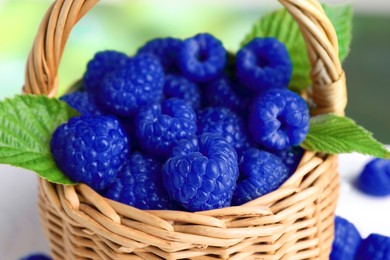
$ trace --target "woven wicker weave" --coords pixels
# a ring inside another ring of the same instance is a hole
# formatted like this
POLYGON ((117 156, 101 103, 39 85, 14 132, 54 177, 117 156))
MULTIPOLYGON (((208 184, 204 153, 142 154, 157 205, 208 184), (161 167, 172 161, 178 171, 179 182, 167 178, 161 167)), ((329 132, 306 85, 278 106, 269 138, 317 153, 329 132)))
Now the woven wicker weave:
MULTIPOLYGON (((277 190, 241 206, 194 213, 174 211, 144 211, 105 199, 85 185, 71 186, 55 185, 40 178, 39 182, 39 206, 41 219, 51 246, 53 259, 265 259, 328 259, 333 238, 334 220, 334 213, 337 203, 339 183, 336 156, 322 155, 306 151, 297 170, 283 186, 277 190)), ((312 68, 311 75, 313 82, 313 99, 317 106, 315 113, 326 113, 331 112, 343 115, 346 104, 346 86, 344 74, 338 56, 338 46, 337 39, 333 26, 326 16, 320 4, 315 0, 279 0, 296 19, 305 38, 312 68)), ((28 60, 26 71, 25 93, 56 95, 58 83, 57 72, 61 56, 72 27, 96 4, 97 0, 57 0, 49 9, 41 24, 28 60)))

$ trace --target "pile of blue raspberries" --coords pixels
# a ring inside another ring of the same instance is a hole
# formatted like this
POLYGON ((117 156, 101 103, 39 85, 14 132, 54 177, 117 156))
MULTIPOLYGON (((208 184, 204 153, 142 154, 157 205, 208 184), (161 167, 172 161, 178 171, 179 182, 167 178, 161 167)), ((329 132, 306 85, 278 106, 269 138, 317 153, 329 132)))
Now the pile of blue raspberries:
POLYGON ((201 211, 243 204, 275 190, 283 184, 296 169, 303 152, 298 146, 305 138, 309 129, 310 114, 305 100, 288 88, 292 73, 292 63, 286 47, 275 38, 255 38, 234 54, 227 52, 221 41, 206 32, 187 39, 160 38, 149 41, 132 56, 115 51, 98 52, 88 64, 82 82, 82 89, 60 98, 80 112, 81 116, 75 117, 56 129, 51 140, 51 151, 59 168, 74 181, 87 184, 103 196, 142 209, 171 209, 189 211, 201 211))
MULTIPOLYGON (((371 233, 365 238, 363 238, 354 224, 339 216, 336 216, 335 221, 335 232, 334 234, 335 238, 333 242, 331 255, 329 259, 332 260, 390 260, 390 237, 375 233, 371 233)), ((384 228, 384 232, 389 231, 384 228)))

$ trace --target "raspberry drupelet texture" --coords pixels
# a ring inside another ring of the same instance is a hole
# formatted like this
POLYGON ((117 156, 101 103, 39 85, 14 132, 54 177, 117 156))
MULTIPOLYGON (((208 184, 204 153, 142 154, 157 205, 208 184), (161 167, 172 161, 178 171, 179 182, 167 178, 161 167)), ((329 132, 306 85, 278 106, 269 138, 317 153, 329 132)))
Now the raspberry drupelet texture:
POLYGON ((196 114, 191 106, 183 100, 176 98, 171 98, 162 102, 162 104, 156 104, 142 108, 136 119, 137 132, 136 133, 140 147, 147 153, 153 155, 166 158, 171 152, 172 148, 179 140, 195 134, 197 129, 196 122, 196 114))
POLYGON ((166 76, 165 79, 164 90, 164 94, 165 98, 177 97, 186 101, 193 107, 195 111, 199 110, 200 106, 201 97, 201 93, 198 84, 194 83, 179 75, 175 75, 171 74, 166 76))
POLYGON ((237 157, 234 148, 218 135, 208 133, 197 137, 191 137, 180 140, 172 152, 172 157, 167 160, 163 167, 162 173, 164 185, 170 197, 180 203, 186 209, 190 211, 198 211, 207 210, 225 207, 230 205, 233 191, 238 175, 237 157))
POLYGON ((243 150, 248 149, 250 145, 244 121, 237 115, 233 112, 227 108, 223 107, 209 107, 199 113, 198 118, 198 134, 208 133, 207 132, 221 135, 227 142, 235 148, 237 153, 240 155, 243 150))
POLYGON ((363 170, 359 175, 357 179, 357 187, 363 192, 369 195, 379 197, 386 196, 390 195, 390 160, 376 158, 367 163, 363 170))
POLYGON ((204 83, 218 78, 221 74, 226 64, 227 57, 227 53, 222 43, 212 35, 207 33, 203 33, 184 40, 178 56, 179 67, 183 75, 192 81, 204 83))
POLYGON ((275 154, 282 159, 283 163, 286 165, 289 170, 290 174, 293 174, 297 168, 302 158, 304 151, 301 147, 297 146, 298 147, 292 147, 281 151, 277 151, 275 154))
POLYGON ((255 92, 261 92, 275 88, 286 88, 290 81, 292 74, 292 63, 287 49, 285 45, 274 38, 255 38, 238 51, 236 58, 236 73, 239 81, 242 85, 255 92))
POLYGON ((249 117, 249 129, 253 139, 262 146, 273 151, 278 151, 286 149, 293 146, 297 146, 305 139, 309 129, 310 118, 309 109, 304 99, 297 94, 287 89, 273 89, 259 95, 253 100, 249 117))
POLYGON ((86 89, 90 94, 94 96, 98 91, 100 87, 101 83, 106 75, 125 66, 129 59, 129 57, 125 54, 117 51, 107 50, 108 51, 103 51, 96 53, 92 60, 91 59, 87 65, 87 69, 83 77, 83 82, 86 89))
POLYGON ((156 56, 159 60, 164 68, 165 73, 174 73, 179 72, 177 58, 179 52, 182 44, 182 40, 170 37, 165 38, 158 38, 151 40, 148 42, 138 50, 137 54, 143 54, 148 53, 156 56))
POLYGON ((147 106, 160 101, 162 99, 164 79, 164 72, 157 58, 149 54, 144 54, 132 58, 125 67, 106 76, 100 88, 100 91, 98 97, 98 104, 105 110, 117 116, 132 116, 136 114, 142 106, 147 106))
POLYGON ((273 191, 279 188, 288 178, 290 176, 287 168, 283 163, 280 158, 272 154, 255 148, 251 148, 244 152, 240 160, 239 167, 240 174, 236 189, 235 189, 232 202, 233 205, 240 205, 273 191))
POLYGON ((240 91, 241 86, 226 77, 221 78, 216 80, 207 85, 207 98, 209 106, 222 106, 226 107, 239 114, 244 113, 248 109, 250 101, 249 93, 241 93, 246 91, 240 91))
POLYGON ((355 259, 358 260, 389 260, 390 258, 390 237, 388 237, 378 234, 370 234, 367 238, 363 240, 361 244, 358 252, 355 259))
POLYGON ((82 115, 88 115, 86 114, 95 115, 99 115, 103 114, 101 110, 96 106, 95 102, 91 96, 86 92, 78 91, 76 91, 69 94, 63 95, 60 99, 68 104, 82 115))
POLYGON ((170 209, 174 209, 174 204, 170 199, 164 187, 163 186, 161 174, 161 163, 155 160, 138 152, 134 152, 131 156, 123 168, 118 177, 108 188, 104 193, 106 197, 119 202, 145 210, 170 209))
POLYGON ((354 259, 358 249, 362 241, 361 235, 354 225, 347 220, 341 217, 336 216, 335 221, 335 231, 334 240, 332 246, 332 251, 330 256, 330 260, 341 260, 354 259))
POLYGON ((51 150, 55 161, 58 166, 72 181, 85 183, 97 191, 105 189, 110 183, 114 181, 126 160, 129 152, 129 144, 128 139, 123 129, 118 120, 111 116, 87 115, 72 118, 67 123, 63 124, 56 129, 51 140, 51 150))

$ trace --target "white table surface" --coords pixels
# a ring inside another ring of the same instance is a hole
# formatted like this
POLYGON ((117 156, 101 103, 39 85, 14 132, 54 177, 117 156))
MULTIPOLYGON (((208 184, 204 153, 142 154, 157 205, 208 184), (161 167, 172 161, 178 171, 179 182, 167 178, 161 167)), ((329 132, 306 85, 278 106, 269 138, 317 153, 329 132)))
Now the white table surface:
MULTIPOLYGON (((37 181, 35 175, 31 172, 8 166, 0 165, 0 260, 16 260, 25 255, 35 252, 44 252, 49 253, 49 249, 41 228, 37 208, 37 181)), ((355 189, 352 185, 353 178, 358 175, 364 165, 371 158, 358 154, 340 155, 341 194, 337 211, 337 214, 346 218, 355 224, 364 237, 374 232, 390 236, 390 197, 380 199, 366 196, 355 189)))

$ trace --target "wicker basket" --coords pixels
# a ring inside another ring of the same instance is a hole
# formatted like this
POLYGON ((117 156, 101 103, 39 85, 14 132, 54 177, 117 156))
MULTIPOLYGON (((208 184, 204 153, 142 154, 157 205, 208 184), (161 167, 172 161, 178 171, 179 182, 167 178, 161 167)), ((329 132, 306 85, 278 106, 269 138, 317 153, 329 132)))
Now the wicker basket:
MULTIPOLYGON (((56 185, 39 179, 39 206, 41 219, 51 246, 53 259, 234 259, 328 259, 332 244, 334 228, 334 213, 337 203, 339 182, 336 156, 305 152, 298 169, 282 187, 275 191, 241 206, 194 213, 174 211, 144 211, 105 199, 85 185, 70 186, 56 185)), ((313 100, 317 106, 315 113, 326 113, 331 112, 343 115, 346 104, 346 86, 344 74, 338 56, 338 42, 333 26, 326 16, 320 4, 315 0, 279 0, 296 19, 305 38, 312 68, 311 75, 313 82, 313 100)), ((25 93, 56 95, 58 83, 57 72, 61 56, 72 27, 96 4, 97 0, 56 0, 46 14, 40 27, 27 63, 25 93)))

